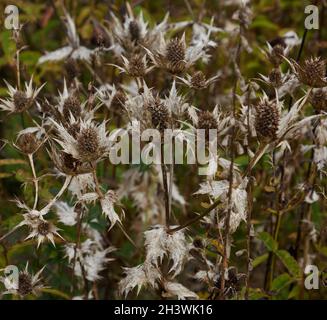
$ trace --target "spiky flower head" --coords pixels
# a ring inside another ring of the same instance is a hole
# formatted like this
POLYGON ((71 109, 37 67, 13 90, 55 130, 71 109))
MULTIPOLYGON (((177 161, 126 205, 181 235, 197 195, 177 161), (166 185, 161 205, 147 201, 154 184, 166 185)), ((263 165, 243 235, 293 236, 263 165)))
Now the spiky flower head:
POLYGON ((327 111, 327 90, 324 88, 320 88, 313 90, 310 95, 310 102, 315 110, 319 112, 322 111, 327 111))
POLYGON ((153 66, 148 67, 147 63, 147 59, 146 55, 141 55, 137 53, 138 54, 133 54, 128 60, 125 56, 121 55, 123 61, 124 67, 121 67, 117 65, 113 64, 113 66, 117 67, 122 72, 126 73, 131 76, 134 77, 144 77, 147 73, 153 69, 153 66))
POLYGON ((82 129, 78 136, 77 137, 77 148, 80 155, 82 159, 86 162, 92 161, 96 159, 99 152, 99 138, 96 130, 92 127, 89 127, 82 129))
POLYGON ((170 72, 175 73, 179 73, 184 72, 186 63, 185 58, 186 50, 185 39, 183 36, 181 39, 177 38, 174 38, 169 41, 166 47, 166 52, 165 56, 167 64, 167 68, 170 72))
POLYGON ((218 80, 220 73, 208 79, 207 80, 205 74, 201 71, 197 71, 192 75, 187 74, 186 77, 187 78, 177 77, 179 79, 185 84, 189 87, 194 89, 201 90, 206 88, 212 83, 218 80))
POLYGON ((152 124, 153 126, 161 131, 167 129, 169 120, 169 112, 166 106, 160 101, 159 97, 157 97, 154 101, 154 102, 148 105, 148 109, 150 113, 151 117, 152 124))
POLYGON ((206 110, 201 112, 198 117, 198 126, 197 124, 198 129, 203 129, 208 130, 213 129, 217 129, 217 121, 213 114, 209 111, 206 110))
POLYGON ((100 160, 106 155, 109 150, 109 140, 107 136, 106 128, 106 123, 105 121, 98 125, 93 122, 91 119, 85 121, 81 119, 79 130, 75 137, 70 133, 65 126, 53 120, 51 120, 56 127, 59 138, 55 139, 63 148, 63 152, 70 154, 74 158, 82 162, 83 163, 87 163, 100 160))
POLYGON ((326 75, 326 61, 320 57, 310 58, 310 59, 306 59, 302 65, 299 65, 297 62, 293 61, 293 65, 298 78, 302 83, 314 88, 318 88, 327 86, 326 75))
POLYGON ((114 96, 113 97, 111 104, 112 107, 119 110, 123 109, 126 99, 126 95, 122 89, 118 89, 114 96))
POLYGON ((53 146, 51 149, 50 155, 54 163, 54 164, 59 171, 67 175, 74 176, 79 174, 83 174, 91 172, 93 170, 91 165, 88 163, 84 163, 75 158, 70 154, 63 151, 57 151, 53 146))
POLYGON ((140 38, 140 28, 138 22, 135 20, 131 20, 128 25, 129 33, 130 33, 131 41, 132 41, 136 43, 140 38))
POLYGON ((256 131, 258 134, 260 139, 269 141, 277 139, 277 134, 279 127, 280 115, 279 110, 276 103, 272 101, 270 101, 266 98, 263 98, 256 107, 255 126, 256 131))
POLYGON ((39 292, 44 286, 40 283, 41 279, 40 276, 44 269, 44 267, 40 270, 34 275, 28 272, 28 264, 27 262, 25 269, 19 272, 17 278, 12 275, 5 277, 0 279, 4 284, 7 291, 4 292, 4 294, 15 294, 23 298, 28 295, 31 294, 35 295, 39 293, 39 292))
POLYGON ((38 89, 33 88, 33 77, 31 77, 30 82, 25 84, 25 90, 20 90, 11 86, 5 79, 5 82, 8 88, 9 99, 0 99, 0 109, 7 111, 11 113, 19 113, 23 112, 28 109, 32 106, 38 94, 45 84, 41 85, 38 89))
POLYGON ((206 78, 203 72, 201 71, 197 71, 192 75, 191 82, 192 87, 199 89, 201 89, 205 88, 207 83, 206 82, 206 78))
POLYGON ((26 154, 32 154, 38 149, 39 145, 39 144, 36 138, 35 134, 31 133, 24 133, 19 136, 16 144, 20 150, 21 151, 26 154))
POLYGON ((63 239, 57 231, 59 230, 54 224, 46 220, 41 216, 32 220, 28 226, 30 227, 31 231, 30 233, 26 239, 37 238, 37 247, 38 247, 46 240, 50 241, 55 246, 54 237, 57 236, 63 239))
POLYGON ((137 77, 140 77, 145 75, 145 71, 146 67, 144 59, 139 55, 135 55, 131 57, 130 62, 130 66, 129 71, 130 75, 137 77))
POLYGON ((210 134, 210 130, 217 130, 218 126, 217 120, 213 114, 209 111, 205 110, 207 111, 203 111, 198 115, 197 128, 198 129, 204 129, 205 131, 205 142, 207 143, 209 142, 210 134))
POLYGON ((71 114, 76 118, 76 119, 80 117, 81 113, 81 107, 79 99, 76 94, 72 94, 65 99, 63 105, 63 114, 66 119, 69 119, 71 114))

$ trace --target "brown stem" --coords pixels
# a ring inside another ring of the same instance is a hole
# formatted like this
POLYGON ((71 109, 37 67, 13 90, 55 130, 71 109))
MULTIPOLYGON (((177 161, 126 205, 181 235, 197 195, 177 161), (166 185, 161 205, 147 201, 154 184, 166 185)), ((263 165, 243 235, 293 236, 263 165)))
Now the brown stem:
POLYGON ((164 145, 162 142, 161 147, 161 167, 162 175, 164 190, 165 209, 165 218, 166 226, 169 227, 170 214, 169 197, 169 193, 167 179, 167 173, 166 166, 164 162, 164 145))
MULTIPOLYGON (((247 190, 247 205, 248 203, 247 210, 247 251, 246 249, 247 255, 246 280, 245 299, 248 300, 249 296, 250 281, 251 259, 251 224, 253 201, 253 196, 252 192, 253 186, 253 182, 251 178, 250 179, 249 183, 248 181, 247 190)), ((248 105, 247 114, 247 140, 248 144, 249 144, 251 136, 250 121, 250 102, 251 88, 249 84, 247 95, 247 107, 248 105)), ((252 170, 251 168, 248 175, 251 176, 252 170)), ((248 162, 251 162, 250 158, 248 162)))
MULTIPOLYGON (((229 247, 230 235, 230 220, 232 208, 232 198, 234 178, 234 172, 235 150, 235 144, 236 130, 235 123, 232 127, 232 130, 230 144, 231 159, 229 171, 229 177, 228 200, 227 215, 225 219, 225 226, 223 256, 221 275, 220 299, 224 299, 225 279, 225 272, 228 267, 228 257, 227 248, 229 247)), ((238 41, 235 58, 234 64, 234 75, 235 79, 234 84, 232 96, 232 117, 235 122, 236 115, 236 94, 238 83, 239 78, 237 74, 236 65, 239 66, 240 64, 240 55, 241 51, 242 43, 241 37, 243 33, 243 27, 241 23, 239 27, 238 41)))

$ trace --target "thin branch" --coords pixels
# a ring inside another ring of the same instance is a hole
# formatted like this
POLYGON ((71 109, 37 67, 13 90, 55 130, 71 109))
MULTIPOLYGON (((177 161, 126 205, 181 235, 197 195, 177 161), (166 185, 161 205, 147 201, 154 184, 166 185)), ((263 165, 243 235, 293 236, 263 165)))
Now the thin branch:
POLYGON ((35 195, 33 209, 34 211, 37 207, 38 199, 39 188, 38 183, 38 177, 37 179, 34 163, 33 158, 33 154, 28 154, 28 157, 32 172, 33 177, 33 181, 35 189, 35 195))

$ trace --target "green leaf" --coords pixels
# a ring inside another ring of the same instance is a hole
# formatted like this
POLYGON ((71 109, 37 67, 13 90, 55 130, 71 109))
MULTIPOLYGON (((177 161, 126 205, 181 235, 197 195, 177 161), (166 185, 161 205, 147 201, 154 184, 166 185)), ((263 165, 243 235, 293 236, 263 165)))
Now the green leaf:
POLYGON ((263 298, 267 298, 268 296, 268 295, 264 293, 264 292, 259 289, 254 289, 250 288, 249 293, 249 299, 252 300, 258 300, 263 298))
POLYGON ((288 270, 292 275, 296 277, 300 277, 301 275, 301 269, 298 264, 297 262, 287 251, 283 250, 279 250, 275 252, 277 253, 276 254, 288 270))
POLYGON ((273 280, 271 289, 274 291, 279 291, 285 287, 285 286, 289 284, 293 281, 292 277, 288 274, 286 273, 284 273, 280 275, 273 280))
POLYGON ((22 164, 26 164, 26 161, 21 159, 0 159, 0 166, 5 165, 11 165, 22 164))
POLYGON ((52 295, 60 297, 67 300, 71 300, 70 296, 63 292, 59 290, 50 288, 42 288, 41 291, 47 293, 52 294, 52 295))
POLYGON ((278 244, 272 237, 269 233, 265 232, 261 232, 258 237, 259 239, 263 241, 268 250, 274 252, 278 249, 278 244))
POLYGON ((268 16, 261 15, 257 15, 255 19, 251 25, 251 29, 253 29, 257 28, 262 30, 263 29, 271 30, 272 31, 276 31, 279 29, 277 25, 272 22, 266 17, 268 16))
POLYGON ((300 293, 300 287, 297 285, 295 285, 290 293, 289 292, 288 299, 292 299, 298 297, 300 293))
POLYGON ((252 262, 253 269, 254 268, 255 268, 267 260, 268 256, 268 253, 266 253, 262 255, 255 258, 252 262))
POLYGON ((9 59, 9 61, 13 60, 13 59, 15 52, 15 44, 13 40, 12 39, 11 32, 8 30, 7 30, 1 33, 1 46, 3 50, 5 56, 8 62, 9 59))
POLYGON ((12 176, 14 174, 8 173, 0 173, 0 179, 2 179, 7 178, 12 176))

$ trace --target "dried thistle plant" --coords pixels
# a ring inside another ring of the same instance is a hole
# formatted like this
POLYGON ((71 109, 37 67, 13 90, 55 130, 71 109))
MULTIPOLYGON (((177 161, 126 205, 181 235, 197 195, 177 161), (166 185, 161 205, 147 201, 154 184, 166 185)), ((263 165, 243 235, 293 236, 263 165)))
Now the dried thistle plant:
MULTIPOLYGON (((318 46, 310 46, 307 32, 299 39, 300 29, 284 32, 288 25, 271 39, 273 31, 268 33, 256 24, 250 27, 257 16, 274 18, 270 9, 249 1, 224 1, 218 9, 212 2, 186 1, 188 11, 178 3, 169 16, 161 6, 158 13, 146 0, 136 7, 129 3, 123 5, 124 11, 112 3, 109 16, 96 1, 89 15, 83 9, 86 4, 77 4, 73 16, 62 2, 54 1, 50 12, 13 33, 0 65, 4 80, 0 100, 2 142, 0 148, 1 223, 0 228, 0 269, 17 262, 20 271, 16 282, 6 275, 0 275, 1 292, 21 299, 37 297, 50 298, 56 293, 68 299, 115 299, 119 298, 186 299, 270 299, 327 297, 323 290, 312 293, 306 290, 303 272, 310 263, 326 268, 326 228, 327 102, 326 56, 323 39, 326 29, 310 37, 318 46), (58 275, 65 274, 65 284, 59 281, 48 268, 49 260, 58 275), (40 24, 48 25, 44 41, 38 41, 40 24), (58 24, 65 30, 65 39, 57 32, 58 24), (11 249, 19 248, 16 259, 12 260, 11 249), (38 50, 37 57, 27 58, 38 50), (34 275, 29 270, 41 270, 34 275), (181 17, 191 16, 181 22, 181 17), (47 19, 54 20, 53 27, 47 19)), ((299 21, 291 13, 286 22, 299 21)), ((283 16, 273 21, 274 25, 284 21, 283 16)))

